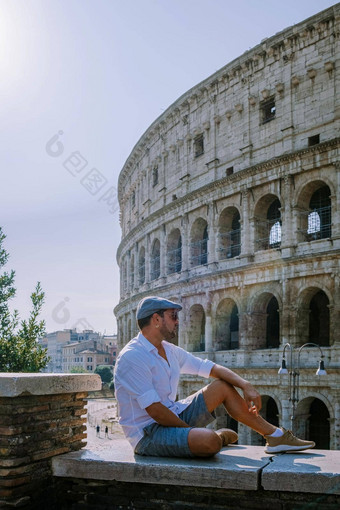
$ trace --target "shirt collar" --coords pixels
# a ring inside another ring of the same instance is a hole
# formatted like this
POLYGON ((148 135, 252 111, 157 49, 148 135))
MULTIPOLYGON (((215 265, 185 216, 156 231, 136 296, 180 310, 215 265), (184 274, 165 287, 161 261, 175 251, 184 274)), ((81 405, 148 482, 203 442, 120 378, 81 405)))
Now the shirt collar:
POLYGON ((139 333, 137 339, 147 351, 151 351, 156 349, 156 347, 143 336, 142 333, 139 333))

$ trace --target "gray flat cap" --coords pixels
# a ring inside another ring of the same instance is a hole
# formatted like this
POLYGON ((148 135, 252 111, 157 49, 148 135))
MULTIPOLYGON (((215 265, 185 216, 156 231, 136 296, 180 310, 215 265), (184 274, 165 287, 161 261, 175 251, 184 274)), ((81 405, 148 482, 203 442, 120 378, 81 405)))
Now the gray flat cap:
POLYGON ((137 307, 136 316, 137 320, 145 318, 160 310, 173 309, 181 310, 182 306, 177 303, 171 301, 166 299, 155 296, 149 296, 142 299, 139 303, 137 307))

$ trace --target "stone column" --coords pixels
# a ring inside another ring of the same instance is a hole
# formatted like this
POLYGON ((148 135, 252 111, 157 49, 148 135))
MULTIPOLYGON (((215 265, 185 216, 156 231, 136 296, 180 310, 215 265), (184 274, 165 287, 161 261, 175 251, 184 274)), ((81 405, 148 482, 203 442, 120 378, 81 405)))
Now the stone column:
POLYGON ((182 238, 182 272, 187 271, 189 270, 190 266, 190 253, 189 244, 190 242, 188 228, 188 216, 186 213, 182 218, 181 232, 182 238))
POLYGON ((293 230, 292 211, 291 181, 290 175, 285 175, 283 180, 284 184, 283 191, 284 205, 281 209, 282 228, 281 233, 282 231, 281 247, 282 257, 288 257, 292 256, 293 234, 295 231, 293 230))
POLYGON ((336 392, 335 391, 334 397, 336 401, 334 407, 334 420, 333 424, 331 421, 330 447, 331 449, 338 450, 340 449, 340 391, 336 392))
POLYGON ((145 284, 149 284, 150 282, 150 237, 148 233, 146 237, 145 254, 145 284))
POLYGON ((207 313, 206 315, 205 330, 205 351, 210 352, 212 352, 213 348, 213 344, 212 333, 213 335, 212 328, 212 319, 211 315, 207 313))
POLYGON ((167 259, 166 238, 166 229, 165 224, 161 226, 160 237, 160 278, 164 278, 166 277, 167 259))

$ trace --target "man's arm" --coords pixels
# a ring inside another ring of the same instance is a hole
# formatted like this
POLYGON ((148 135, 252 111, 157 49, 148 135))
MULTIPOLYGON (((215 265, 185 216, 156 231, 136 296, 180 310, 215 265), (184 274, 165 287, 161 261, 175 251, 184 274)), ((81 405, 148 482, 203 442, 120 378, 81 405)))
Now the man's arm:
POLYGON ((262 406, 260 394, 257 391, 252 385, 252 384, 247 381, 229 369, 220 365, 215 364, 212 369, 210 375, 212 377, 220 379, 229 383, 234 386, 240 388, 243 392, 245 402, 246 401, 249 411, 257 415, 260 410, 262 406))
POLYGON ((187 428, 190 426, 182 420, 175 414, 169 409, 160 402, 155 402, 149 406, 145 408, 145 409, 150 416, 152 418, 158 423, 163 426, 176 427, 183 427, 187 428))

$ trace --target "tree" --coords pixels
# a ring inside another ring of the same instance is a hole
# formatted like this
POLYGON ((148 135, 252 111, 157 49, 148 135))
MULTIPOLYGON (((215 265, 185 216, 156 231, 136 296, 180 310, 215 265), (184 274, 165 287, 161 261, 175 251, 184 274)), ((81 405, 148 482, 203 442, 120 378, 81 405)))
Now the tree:
MULTIPOLYGON (((47 350, 38 345, 38 337, 45 335, 45 320, 37 321, 44 301, 44 294, 39 281, 34 291, 31 295, 32 309, 28 320, 20 320, 18 311, 10 312, 9 305, 9 301, 15 296, 16 290, 14 286, 15 271, 11 270, 10 272, 4 271, 0 276, 0 372, 38 372, 47 365, 49 359, 46 354, 47 350)), ((0 226, 0 270, 4 267, 8 261, 9 255, 3 247, 3 242, 6 237, 0 226)))
POLYGON ((88 373, 88 369, 87 371, 85 368, 78 366, 73 366, 72 368, 71 366, 70 373, 88 373))
POLYGON ((95 373, 99 374, 101 378, 103 383, 110 383, 113 377, 112 374, 110 367, 105 365, 98 365, 95 370, 95 373))

